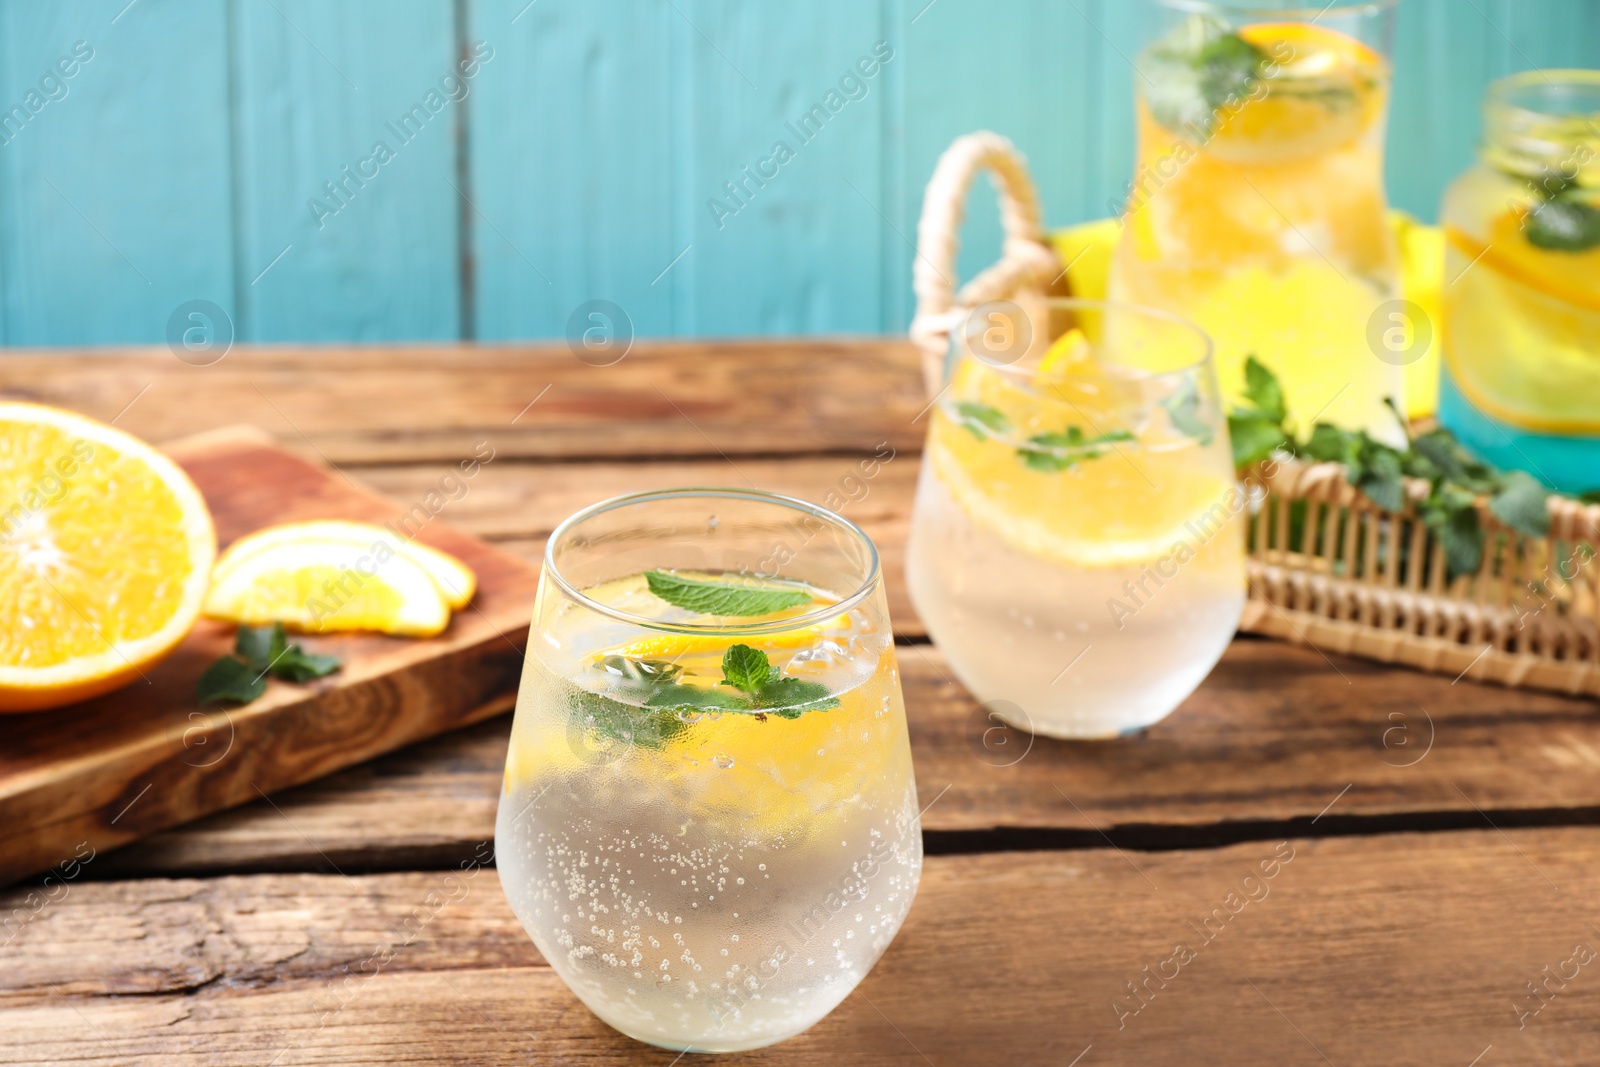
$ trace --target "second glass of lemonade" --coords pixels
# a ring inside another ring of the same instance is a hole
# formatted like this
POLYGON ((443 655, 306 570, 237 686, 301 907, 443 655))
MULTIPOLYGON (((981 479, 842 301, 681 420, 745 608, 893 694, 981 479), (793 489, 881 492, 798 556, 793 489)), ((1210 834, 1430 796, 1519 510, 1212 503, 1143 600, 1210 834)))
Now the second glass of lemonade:
POLYGON ((496 863, 512 908, 552 967, 601 1019, 633 1038, 672 1049, 714 1053, 755 1048, 795 1035, 820 1020, 852 991, 884 951, 908 913, 919 879, 923 849, 901 689, 876 549, 860 528, 829 511, 797 500, 751 491, 692 488, 619 497, 576 514, 555 530, 548 545, 516 710, 496 828, 496 863))
POLYGON ((1024 311, 1016 305, 993 304, 974 311, 953 376, 934 406, 912 520, 907 565, 910 592, 926 627, 960 680, 997 716, 1031 732, 1065 738, 1102 738, 1141 729, 1164 717, 1208 675, 1234 634, 1245 599, 1243 520, 1249 502, 1236 482, 1207 337, 1193 325, 1165 313, 1096 301, 1051 300, 1024 311))
POLYGON ((1337 0, 1300 5, 1196 0, 1145 0, 1151 20, 1148 43, 1137 58, 1137 158, 1107 294, 1113 299, 1164 309, 1191 319, 1213 336, 1223 396, 1239 397, 1247 356, 1256 355, 1282 381, 1292 417, 1305 430, 1318 418, 1401 444, 1401 431, 1385 400, 1401 401, 1402 368, 1377 357, 1372 334, 1408 318, 1398 300, 1398 253, 1384 214, 1383 141, 1389 93, 1393 0, 1337 0))

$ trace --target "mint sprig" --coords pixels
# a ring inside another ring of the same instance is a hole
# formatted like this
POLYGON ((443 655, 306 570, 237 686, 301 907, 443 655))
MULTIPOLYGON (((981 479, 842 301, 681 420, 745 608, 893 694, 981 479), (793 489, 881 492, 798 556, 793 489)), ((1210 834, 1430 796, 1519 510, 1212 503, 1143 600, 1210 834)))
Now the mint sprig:
POLYGON ((1545 250, 1578 253, 1600 246, 1600 208, 1584 201, 1558 196, 1535 205, 1526 218, 1524 226, 1525 237, 1530 244, 1545 250))
POLYGON ((961 401, 954 405, 955 421, 980 440, 985 440, 992 436, 1009 432, 1011 428, 1009 420, 1003 412, 993 406, 974 401, 961 401))
POLYGON ((769 713, 788 719, 797 718, 806 711, 830 710, 840 705, 822 683, 784 676, 779 668, 773 666, 765 652, 743 644, 736 644, 726 649, 722 662, 723 677, 720 685, 727 688, 703 688, 670 681, 655 687, 644 702, 644 706, 668 712, 686 712, 725 711, 763 716, 769 713))
POLYGON ((341 663, 336 657, 306 653, 299 644, 289 644, 282 623, 275 623, 270 627, 238 627, 234 654, 221 657, 203 673, 197 685, 197 700, 202 705, 213 702, 251 703, 265 693, 267 675, 299 683, 330 674, 340 669, 341 663))
POLYGON ((1176 390, 1162 401, 1161 405, 1168 415, 1174 428, 1180 433, 1195 439, 1203 447, 1210 445, 1215 435, 1212 424, 1201 415, 1202 401, 1196 382, 1186 375, 1176 390))
POLYGON ((1491 514, 1509 528, 1527 537, 1542 538, 1549 532, 1548 490, 1525 471, 1499 471, 1475 458, 1443 427, 1409 440, 1403 451, 1371 437, 1365 430, 1353 431, 1322 422, 1315 424, 1307 438, 1300 441, 1288 426, 1282 389, 1272 372, 1252 356, 1246 363, 1246 404, 1234 408, 1228 419, 1236 465, 1251 466, 1276 451, 1316 461, 1341 463, 1347 481, 1383 510, 1402 511, 1407 500, 1406 477, 1427 481, 1428 492, 1418 503, 1417 514, 1443 547, 1449 580, 1479 570, 1486 540, 1477 503, 1486 496, 1491 514))
POLYGON ((1114 429, 1090 438, 1080 427, 1072 426, 1061 432, 1048 432, 1035 435, 1017 449, 1019 459, 1030 469, 1045 473, 1058 472, 1075 468, 1079 462, 1098 458, 1105 454, 1114 443, 1131 441, 1136 439, 1131 432, 1121 429, 1114 429))
POLYGON ((1156 121, 1172 132, 1188 131, 1198 139, 1211 133, 1223 108, 1243 101, 1252 92, 1256 81, 1262 77, 1271 59, 1263 49, 1232 32, 1224 22, 1212 16, 1196 14, 1184 20, 1146 52, 1142 65, 1147 105, 1156 121))
POLYGON ((775 588, 689 578, 658 570, 645 571, 646 583, 653 594, 674 606, 700 614, 728 617, 750 617, 768 615, 784 609, 809 603, 814 599, 810 593, 792 588, 775 588))

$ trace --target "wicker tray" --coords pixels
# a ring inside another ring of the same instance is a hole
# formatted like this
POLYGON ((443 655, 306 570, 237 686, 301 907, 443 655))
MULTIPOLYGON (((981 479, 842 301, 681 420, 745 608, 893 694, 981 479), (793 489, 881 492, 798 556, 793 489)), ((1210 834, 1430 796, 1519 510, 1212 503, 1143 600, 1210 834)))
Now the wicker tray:
MULTIPOLYGON (((1478 572, 1447 581, 1443 548, 1416 515, 1416 503, 1427 495, 1427 483, 1411 482, 1405 511, 1386 512, 1349 485, 1340 464, 1303 462, 1285 458, 1242 473, 1259 490, 1250 521, 1249 594, 1240 629, 1318 648, 1508 686, 1600 696, 1600 528, 1600 507, 1552 496, 1550 535, 1531 539, 1500 524, 1480 501, 1486 546, 1478 572)), ((1043 236, 1037 194, 1023 158, 1007 139, 986 131, 960 137, 942 155, 925 193, 914 272, 917 311, 909 333, 922 354, 930 397, 942 389, 951 334, 979 303, 1058 292, 1065 267, 1043 236), (990 171, 999 197, 1004 238, 1000 259, 957 291, 955 263, 967 195, 979 172, 990 171)))

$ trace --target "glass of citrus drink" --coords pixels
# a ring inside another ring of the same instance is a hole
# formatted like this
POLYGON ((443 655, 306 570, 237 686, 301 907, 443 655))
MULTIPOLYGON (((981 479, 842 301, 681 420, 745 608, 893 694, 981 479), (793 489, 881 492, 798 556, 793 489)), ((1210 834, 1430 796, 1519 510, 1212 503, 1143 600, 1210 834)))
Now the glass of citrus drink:
POLYGON ((904 921, 918 883, 923 851, 904 709, 877 552, 862 530, 836 514, 801 501, 754 491, 685 488, 620 497, 566 519, 549 539, 517 704, 496 828, 496 863, 512 908, 552 967, 600 1019, 637 1040, 677 1050, 722 1053, 764 1046, 804 1031, 832 1010, 866 975, 904 921))
POLYGON ((1254 354, 1278 375, 1296 423, 1307 428, 1318 418, 1399 444, 1401 429, 1387 402, 1401 400, 1402 367, 1378 358, 1368 331, 1392 325, 1383 305, 1398 298, 1398 251, 1385 218, 1383 139, 1391 79, 1388 55, 1395 0, 1335 0, 1297 10, 1198 0, 1150 0, 1150 41, 1137 58, 1137 157, 1109 282, 1110 298, 1169 310, 1194 320, 1212 335, 1224 397, 1241 395, 1247 358, 1254 354))
POLYGON ((1170 713, 1212 669, 1234 633, 1245 598, 1243 526, 1248 500, 1236 483, 1208 338, 1196 326, 1162 312, 1088 300, 1050 300, 1024 311, 1015 305, 987 305, 974 312, 949 383, 934 406, 913 514, 907 564, 910 593, 924 624, 962 682, 996 715, 1030 732, 1065 738, 1101 738, 1142 729, 1170 713))

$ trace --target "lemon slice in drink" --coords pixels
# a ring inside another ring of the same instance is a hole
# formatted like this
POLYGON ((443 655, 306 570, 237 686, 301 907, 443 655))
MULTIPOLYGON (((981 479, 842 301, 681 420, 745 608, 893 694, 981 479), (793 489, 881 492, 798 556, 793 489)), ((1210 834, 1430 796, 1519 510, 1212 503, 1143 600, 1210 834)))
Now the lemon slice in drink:
POLYGON ((675 659, 682 656, 708 652, 722 653, 730 645, 741 641, 764 648, 800 648, 808 646, 830 635, 843 633, 851 628, 848 615, 840 615, 825 622, 795 629, 745 638, 712 635, 664 633, 638 639, 620 647, 598 653, 596 658, 611 655, 619 655, 635 658, 675 659))
MULTIPOLYGON (((1193 550, 1216 534, 1235 515, 1232 480, 1196 472, 1182 478, 1155 478, 1162 492, 1146 492, 1131 501, 1127 492, 1096 488, 1090 481, 1055 492, 1041 482, 1061 476, 992 471, 993 461, 961 457, 955 448, 935 447, 927 455, 955 503, 980 525, 1016 551, 1078 568, 1141 567, 1171 553, 1182 543, 1193 550)), ((1139 460, 1148 470, 1162 462, 1144 452, 1139 460)), ((1090 463, 1123 463, 1115 457, 1102 457, 1090 463)), ((1000 463, 1016 464, 1012 457, 998 457, 1000 463)))

